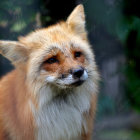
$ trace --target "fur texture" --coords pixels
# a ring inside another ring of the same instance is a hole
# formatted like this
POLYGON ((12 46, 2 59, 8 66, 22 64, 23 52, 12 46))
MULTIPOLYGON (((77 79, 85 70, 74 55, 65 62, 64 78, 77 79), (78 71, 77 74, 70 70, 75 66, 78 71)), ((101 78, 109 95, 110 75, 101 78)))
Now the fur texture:
POLYGON ((88 43, 87 34, 85 28, 85 18, 83 6, 79 4, 73 11, 65 22, 61 22, 50 27, 37 30, 24 37, 20 37, 18 41, 0 41, 0 53, 2 54, 12 62, 16 69, 2 78, 0 82, 0 140, 73 140, 90 140, 93 126, 93 119, 95 115, 96 107, 96 101, 98 90, 98 85, 99 77, 90 44, 88 43), (82 71, 81 75, 77 75, 77 71, 82 71))

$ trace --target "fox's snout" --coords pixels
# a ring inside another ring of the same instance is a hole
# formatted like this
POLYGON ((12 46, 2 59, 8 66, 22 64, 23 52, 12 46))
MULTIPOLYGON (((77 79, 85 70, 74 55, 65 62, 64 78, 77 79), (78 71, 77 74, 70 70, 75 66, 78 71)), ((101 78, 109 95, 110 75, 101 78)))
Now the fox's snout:
POLYGON ((79 86, 83 84, 88 78, 88 73, 86 69, 82 67, 77 67, 79 68, 74 68, 70 69, 68 73, 66 74, 62 74, 61 78, 59 78, 56 80, 56 84, 58 84, 58 86, 63 86, 61 87, 66 86, 79 86))
POLYGON ((72 68, 71 73, 73 77, 73 78, 77 79, 75 78, 79 78, 84 74, 84 70, 81 66, 80 68, 73 69, 72 68))

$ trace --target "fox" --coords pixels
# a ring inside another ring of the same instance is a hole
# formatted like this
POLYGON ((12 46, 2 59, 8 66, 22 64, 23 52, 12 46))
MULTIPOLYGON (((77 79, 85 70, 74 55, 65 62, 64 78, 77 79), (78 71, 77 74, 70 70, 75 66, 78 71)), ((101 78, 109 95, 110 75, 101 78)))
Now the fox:
POLYGON ((88 39, 85 20, 85 14, 83 5, 81 4, 74 8, 74 9, 65 21, 61 21, 53 25, 33 31, 25 36, 18 37, 18 41, 0 40, 0 54, 9 59, 15 68, 15 69, 4 76, 0 79, 0 140, 92 140, 93 125, 96 112, 96 108, 99 83, 100 78, 93 51, 88 39))

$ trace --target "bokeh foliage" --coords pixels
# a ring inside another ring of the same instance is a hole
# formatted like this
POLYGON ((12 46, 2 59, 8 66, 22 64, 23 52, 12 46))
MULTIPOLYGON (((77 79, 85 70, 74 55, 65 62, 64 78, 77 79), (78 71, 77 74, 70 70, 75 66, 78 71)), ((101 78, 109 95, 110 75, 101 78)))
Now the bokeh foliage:
MULTIPOLYGON (((1 0, 0 3, 0 39, 7 40, 17 40, 17 37, 23 35, 27 34, 27 33, 36 28, 36 17, 39 10, 39 0, 1 0)), ((0 76, 3 75, 12 69, 13 69, 13 67, 8 60, 3 57, 0 54, 0 76)))
POLYGON ((126 46, 126 55, 127 59, 126 74, 127 80, 126 84, 126 88, 128 97, 132 106, 133 107, 138 111, 140 111, 140 68, 139 64, 140 60, 140 11, 139 4, 137 0, 130 0, 126 1, 126 0, 124 2, 125 10, 124 8, 125 18, 125 25, 128 26, 128 33, 125 46, 126 46))
POLYGON ((0 38, 3 39, 16 39, 18 35, 23 35, 31 30, 35 28, 35 23, 36 17, 35 19, 38 10, 39 8, 39 0, 4 0, 2 1, 0 1, 0 38))
MULTIPOLYGON (((88 21, 93 21, 90 23, 95 23, 95 28, 97 28, 97 26, 102 27, 104 28, 106 32, 107 32, 117 40, 120 42, 123 47, 125 55, 126 55, 126 65, 122 68, 120 68, 124 73, 126 77, 126 85, 125 89, 126 91, 126 96, 131 107, 139 111, 140 111, 140 68, 139 64, 140 60, 140 11, 139 4, 138 0, 103 0, 105 1, 99 0, 87 0, 89 1, 85 4, 87 9, 86 9, 88 13, 88 21)), ((93 30, 91 29, 93 26, 89 24, 89 32, 93 30)), ((110 106, 111 108, 114 104, 112 102, 110 106)), ((100 42, 103 46, 105 43, 100 42)), ((104 99, 101 103, 106 101, 104 99)), ((102 52, 101 48, 99 51, 102 52)), ((105 102, 104 106, 107 105, 105 102)))

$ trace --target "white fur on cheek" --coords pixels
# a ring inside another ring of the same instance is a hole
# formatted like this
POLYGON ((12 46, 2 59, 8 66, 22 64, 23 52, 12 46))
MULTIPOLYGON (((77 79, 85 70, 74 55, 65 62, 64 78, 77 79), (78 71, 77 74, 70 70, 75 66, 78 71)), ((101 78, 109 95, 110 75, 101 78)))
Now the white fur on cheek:
POLYGON ((84 72, 84 73, 80 79, 81 80, 85 81, 86 79, 87 81, 88 75, 86 71, 85 69, 84 72))
POLYGON ((56 77, 54 76, 49 76, 44 80, 51 83, 55 81, 56 79, 56 77))

